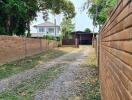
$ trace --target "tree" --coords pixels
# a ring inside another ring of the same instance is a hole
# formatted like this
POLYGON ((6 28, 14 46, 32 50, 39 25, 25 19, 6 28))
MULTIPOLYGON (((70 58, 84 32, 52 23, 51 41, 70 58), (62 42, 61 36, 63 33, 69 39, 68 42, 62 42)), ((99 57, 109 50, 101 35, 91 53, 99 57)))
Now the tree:
POLYGON ((15 34, 18 35, 24 35, 25 31, 28 30, 29 30, 30 22, 31 21, 36 17, 36 13, 38 10, 37 0, 3 0, 0 4, 0 29, 3 29, 1 30, 0 31, 0 33, 6 35, 4 34, 11 35, 15 34))
POLYGON ((48 15, 49 15, 47 10, 44 10, 43 13, 43 18, 45 22, 48 21, 49 17, 48 15))
POLYGON ((87 28, 83 31, 88 32, 90 33, 92 31, 88 28, 87 28))
POLYGON ((88 12, 90 16, 93 20, 93 24, 96 26, 97 25, 102 26, 105 22, 106 21, 110 11, 110 9, 111 11, 116 4, 117 0, 87 0, 84 6, 85 9, 88 9, 88 12))
POLYGON ((74 29, 74 24, 72 22, 71 18, 65 18, 67 17, 63 18, 61 25, 61 30, 62 36, 64 39, 64 37, 68 38, 72 35, 70 34, 74 29))
MULTIPOLYGON (((75 9, 73 4, 69 1, 67 0, 0 0, 0 34, 3 35, 14 35, 12 34, 21 35, 25 35, 25 32, 28 31, 28 36, 30 36, 30 22, 35 19, 35 18, 37 15, 36 13, 40 11, 48 11, 49 10, 53 11, 57 14, 59 14, 63 12, 67 17, 74 17, 75 13, 75 9), (69 5, 70 3, 72 4, 70 5, 69 5), (65 4, 67 5, 64 5, 65 4)), ((45 12, 44 14, 44 18, 46 21, 48 17, 47 12, 45 12)))
POLYGON ((70 1, 65 1, 65 3, 63 3, 62 7, 61 5, 62 9, 62 10, 66 18, 71 18, 75 17, 76 13, 75 12, 75 8, 72 2, 70 1))
MULTIPOLYGON (((68 0, 39 0, 38 4, 39 4, 40 11, 45 11, 45 10, 53 13, 54 15, 57 14, 63 13, 65 17, 69 18, 73 18, 75 15, 75 8, 72 2, 68 0)), ((45 17, 45 13, 43 18, 46 19, 48 18, 47 15, 45 17)))

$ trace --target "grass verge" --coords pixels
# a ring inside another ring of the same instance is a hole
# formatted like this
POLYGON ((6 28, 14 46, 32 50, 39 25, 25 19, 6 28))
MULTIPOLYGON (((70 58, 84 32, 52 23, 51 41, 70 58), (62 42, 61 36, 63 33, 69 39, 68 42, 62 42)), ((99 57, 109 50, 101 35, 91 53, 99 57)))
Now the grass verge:
POLYGON ((58 50, 54 49, 52 50, 48 50, 40 54, 35 55, 31 57, 28 57, 24 59, 16 61, 6 64, 0 66, 0 80, 4 78, 6 78, 13 75, 21 72, 26 70, 34 68, 35 66, 42 63, 47 62, 60 56, 64 54, 65 54, 65 52, 58 50))
POLYGON ((80 95, 81 100, 101 100, 100 93, 100 92, 99 77, 98 79, 99 75, 98 70, 96 59, 96 56, 94 52, 91 52, 87 60, 86 60, 84 65, 89 69, 89 74, 85 77, 82 79, 81 78, 80 92, 79 91, 80 95))
POLYGON ((62 65, 56 65, 55 67, 51 68, 44 72, 38 75, 31 79, 29 79, 23 82, 19 85, 12 89, 8 90, 5 91, 0 94, 0 100, 33 100, 33 98, 36 92, 42 89, 43 89, 49 85, 50 81, 51 81, 57 77, 63 70, 64 69, 60 66, 62 65))

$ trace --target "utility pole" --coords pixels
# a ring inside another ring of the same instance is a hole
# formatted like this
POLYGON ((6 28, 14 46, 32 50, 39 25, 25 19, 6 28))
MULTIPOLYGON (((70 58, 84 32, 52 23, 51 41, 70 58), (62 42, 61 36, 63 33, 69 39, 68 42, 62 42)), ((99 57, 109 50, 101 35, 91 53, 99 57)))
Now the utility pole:
POLYGON ((95 27, 97 18, 98 8, 96 4, 96 11, 94 15, 93 13, 93 46, 94 48, 94 44, 95 34, 95 27))
POLYGON ((56 25, 56 15, 54 13, 54 18, 55 30, 55 40, 56 38, 56 32, 57 34, 56 25))

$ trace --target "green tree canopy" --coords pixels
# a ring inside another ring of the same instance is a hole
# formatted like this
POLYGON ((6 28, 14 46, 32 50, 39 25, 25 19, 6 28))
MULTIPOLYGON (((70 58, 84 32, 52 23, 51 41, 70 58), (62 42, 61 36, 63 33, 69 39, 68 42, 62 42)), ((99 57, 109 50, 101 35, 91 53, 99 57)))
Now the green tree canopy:
POLYGON ((88 32, 90 33, 92 31, 88 28, 87 28, 83 31, 88 32))
POLYGON ((107 19, 107 18, 109 14, 110 10, 114 9, 113 8, 116 4, 117 0, 87 0, 85 3, 84 8, 87 9, 88 9, 88 13, 90 16, 94 21, 94 23, 92 24, 96 25, 100 25, 100 26, 104 24, 107 19))
MULTIPOLYGON (((36 13, 40 11, 46 11, 51 10, 55 13, 57 14, 64 13, 65 16, 71 18, 73 18, 75 15, 75 9, 73 4, 68 0, 0 0, 0 34, 3 35, 14 35, 12 34, 20 35, 24 35, 25 31, 29 31, 27 32, 30 33, 30 22, 35 19, 35 18, 37 15, 36 13)), ((46 12, 45 14, 44 12, 44 17, 47 16, 46 12)), ((43 19, 47 20, 46 18, 43 19)))
POLYGON ((5 34, 12 35, 14 33, 17 35, 24 34, 25 30, 27 30, 27 25, 29 22, 29 21, 33 20, 36 15, 36 11, 38 11, 37 1, 35 0, 2 0, 0 3, 0 34, 5 34))
POLYGON ((68 38, 71 36, 71 33, 74 29, 74 24, 72 22, 71 18, 63 18, 61 25, 61 29, 62 37, 65 38, 63 37, 68 38))

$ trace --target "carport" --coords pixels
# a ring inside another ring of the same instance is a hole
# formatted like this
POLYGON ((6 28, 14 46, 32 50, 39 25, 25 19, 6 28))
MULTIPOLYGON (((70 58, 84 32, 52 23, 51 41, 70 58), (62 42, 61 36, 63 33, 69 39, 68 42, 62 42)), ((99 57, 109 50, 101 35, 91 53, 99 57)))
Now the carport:
POLYGON ((81 45, 91 45, 92 43, 93 33, 84 32, 80 31, 75 31, 77 32, 72 32, 72 35, 73 39, 77 39, 80 46, 81 45))

